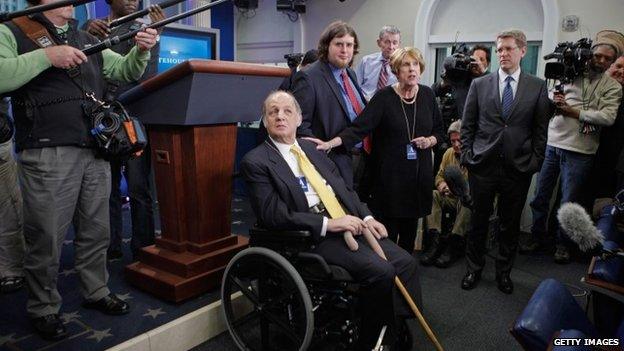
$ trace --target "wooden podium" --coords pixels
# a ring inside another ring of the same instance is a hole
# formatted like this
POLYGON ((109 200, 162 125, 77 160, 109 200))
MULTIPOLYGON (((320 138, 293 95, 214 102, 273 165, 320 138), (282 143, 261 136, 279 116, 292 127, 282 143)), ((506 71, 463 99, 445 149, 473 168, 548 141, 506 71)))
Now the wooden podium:
POLYGON ((166 300, 177 302, 218 287, 226 265, 235 254, 247 246, 248 238, 231 234, 231 201, 237 130, 237 122, 259 120, 263 100, 290 73, 289 69, 231 62, 206 60, 190 60, 146 81, 124 94, 121 99, 125 103, 132 115, 139 117, 148 127, 159 205, 162 235, 154 244, 139 251, 138 261, 126 266, 126 276, 132 284, 166 300))

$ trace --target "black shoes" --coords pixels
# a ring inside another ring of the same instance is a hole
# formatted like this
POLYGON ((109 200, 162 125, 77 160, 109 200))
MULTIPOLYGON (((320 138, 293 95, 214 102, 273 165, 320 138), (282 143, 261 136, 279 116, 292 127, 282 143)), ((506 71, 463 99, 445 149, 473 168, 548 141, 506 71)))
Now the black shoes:
POLYGON ((502 274, 498 274, 496 278, 497 284, 498 289, 502 292, 506 294, 512 294, 513 290, 513 283, 508 273, 500 273, 502 274))
POLYGON ((448 268, 461 257, 465 254, 465 241, 463 237, 459 235, 455 234, 451 234, 447 241, 444 249, 442 253, 433 263, 436 267, 441 268, 448 268))
POLYGON ((461 288, 465 290, 470 290, 476 287, 477 284, 481 278, 481 272, 479 271, 477 272, 467 272, 467 273, 462 280, 461 284, 461 288))
POLYGON ((421 265, 425 266, 429 266, 433 264, 442 252, 443 247, 441 241, 441 234, 436 230, 430 230, 429 233, 432 237, 431 244, 427 249, 422 255, 420 259, 421 265))
POLYGON ((24 286, 25 280, 26 279, 22 276, 10 276, 0 279, 0 292, 3 293, 9 293, 14 292, 20 289, 24 286))
POLYGON ((59 340, 67 337, 67 332, 58 314, 51 314, 45 316, 31 319, 31 323, 37 332, 43 339, 50 340, 59 340))
POLYGON ((121 300, 112 293, 105 297, 93 302, 86 301, 83 303, 83 307, 97 310, 103 313, 110 315, 122 315, 128 313, 130 310, 129 304, 121 300))

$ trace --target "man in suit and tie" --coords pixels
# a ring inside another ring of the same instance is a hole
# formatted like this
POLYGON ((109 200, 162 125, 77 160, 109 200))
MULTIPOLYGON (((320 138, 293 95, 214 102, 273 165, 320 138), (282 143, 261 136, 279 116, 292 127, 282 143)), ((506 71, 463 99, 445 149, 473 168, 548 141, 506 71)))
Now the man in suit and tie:
MULTIPOLYGON (((350 67, 354 55, 358 53, 359 42, 355 31, 346 23, 339 20, 330 24, 321 35, 318 45, 319 60, 298 73, 293 84, 292 92, 302 109, 303 121, 298 130, 298 136, 313 137, 323 140, 330 140, 346 129, 364 108, 366 100, 357 81, 355 73, 350 67)), ((351 150, 347 150, 343 147, 338 147, 330 152, 329 156, 336 164, 343 178, 349 187, 353 187, 354 181, 353 170, 358 168, 358 159, 362 149, 357 147, 351 150), (356 160, 352 163, 352 154, 356 155, 356 160)), ((364 148, 368 148, 368 143, 365 139, 364 148)))
POLYGON ((539 170, 543 160, 546 142, 546 132, 551 109, 545 81, 521 71, 520 62, 527 50, 526 35, 518 29, 500 32, 496 40, 496 50, 500 65, 500 70, 474 80, 469 90, 464 110, 461 130, 462 152, 461 161, 469 169, 469 181, 474 203, 471 229, 467 238, 467 273, 461 282, 462 289, 469 290, 474 288, 480 279, 485 262, 485 243, 495 196, 498 192, 498 215, 501 220, 498 255, 496 255, 496 279, 499 290, 507 294, 514 292, 510 274, 518 243, 520 217, 524 206, 532 175, 539 170))
POLYGON ((409 316, 409 308, 395 290, 393 282, 395 276, 399 276, 413 296, 417 305, 422 306, 415 259, 387 238, 386 228, 374 218, 352 189, 346 186, 335 165, 324 152, 316 150, 316 144, 306 140, 296 138, 296 129, 302 124, 301 110, 296 100, 289 92, 277 91, 268 96, 263 106, 263 121, 268 133, 267 139, 244 157, 241 163, 241 171, 247 183, 252 207, 261 226, 270 230, 309 230, 317 243, 314 252, 322 256, 329 264, 338 265, 346 269, 361 285, 362 322, 358 349, 371 350, 383 325, 389 325, 393 339, 395 316, 409 316), (384 260, 371 250, 361 234, 369 230, 377 239, 388 259, 384 260), (350 250, 343 239, 344 231, 350 231, 355 237, 359 247, 356 251, 350 250))

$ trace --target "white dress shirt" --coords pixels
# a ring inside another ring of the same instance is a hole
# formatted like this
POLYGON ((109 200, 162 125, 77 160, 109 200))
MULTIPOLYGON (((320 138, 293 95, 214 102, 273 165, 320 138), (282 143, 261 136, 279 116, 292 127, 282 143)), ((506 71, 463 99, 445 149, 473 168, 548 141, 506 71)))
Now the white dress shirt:
POLYGON ((515 98, 517 90, 518 85, 519 77, 521 70, 519 66, 518 69, 510 75, 505 72, 501 69, 499 68, 498 74, 499 78, 499 97, 502 102, 502 99, 503 93, 507 83, 505 80, 506 80, 507 76, 511 76, 513 79, 510 83, 512 89, 513 95, 514 99, 515 98))

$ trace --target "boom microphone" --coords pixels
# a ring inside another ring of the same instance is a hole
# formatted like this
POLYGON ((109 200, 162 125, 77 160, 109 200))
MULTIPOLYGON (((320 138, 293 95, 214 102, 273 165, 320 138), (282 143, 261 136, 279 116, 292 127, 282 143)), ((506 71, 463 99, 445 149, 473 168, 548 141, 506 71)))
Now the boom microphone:
POLYGON ((608 250, 603 247, 605 240, 603 233, 595 227, 589 215, 582 206, 571 202, 562 204, 557 213, 557 218, 562 228, 569 238, 578 245, 581 251, 589 253, 594 256, 601 256, 603 259, 612 256, 624 256, 624 252, 620 250, 608 250))
POLYGON ((458 197, 463 206, 471 209, 473 204, 471 198, 468 184, 460 168, 454 165, 450 165, 445 168, 443 174, 443 178, 452 193, 453 194, 458 197))

